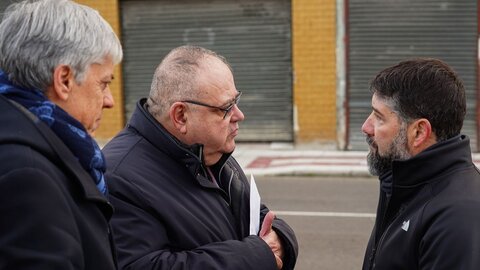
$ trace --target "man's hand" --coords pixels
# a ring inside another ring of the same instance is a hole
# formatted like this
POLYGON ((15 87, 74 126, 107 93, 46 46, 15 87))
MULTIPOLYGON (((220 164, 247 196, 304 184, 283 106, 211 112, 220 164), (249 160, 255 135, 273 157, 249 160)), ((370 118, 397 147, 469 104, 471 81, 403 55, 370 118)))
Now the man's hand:
POLYGON ((272 224, 275 217, 275 214, 270 210, 265 217, 260 231, 259 236, 268 244, 275 256, 276 261, 278 269, 282 269, 283 265, 283 260, 282 262, 283 254, 283 248, 280 239, 276 233, 272 228, 272 224))

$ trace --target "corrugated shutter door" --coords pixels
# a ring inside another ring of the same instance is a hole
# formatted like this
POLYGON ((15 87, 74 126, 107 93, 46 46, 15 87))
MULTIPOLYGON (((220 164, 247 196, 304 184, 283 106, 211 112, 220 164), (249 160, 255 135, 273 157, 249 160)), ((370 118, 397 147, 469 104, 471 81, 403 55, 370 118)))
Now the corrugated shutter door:
POLYGON ((161 60, 172 48, 185 44, 193 44, 205 47, 225 56, 232 66, 237 88, 243 91, 240 107, 246 116, 245 121, 240 124, 240 134, 237 140, 246 141, 289 141, 293 139, 292 109, 290 1, 269 0, 265 1, 254 0, 234 1, 199 1, 191 0, 183 1, 164 0, 160 1, 121 1, 122 25, 122 35, 125 53, 123 65, 126 114, 127 120, 131 114, 138 99, 148 95, 152 76, 155 68, 161 60))
POLYGON ((5 9, 13 2, 7 1, 0 1, 0 19, 2 19, 4 14, 5 9))
POLYGON ((412 0, 396 1, 374 0, 349 0, 349 64, 348 68, 349 78, 349 148, 355 150, 367 149, 365 138, 361 131, 361 126, 371 110, 371 95, 368 89, 369 81, 377 72, 404 59, 418 56, 439 58, 445 61, 454 68, 463 80, 466 88, 467 108, 467 113, 462 132, 470 137, 472 148, 475 152, 477 137, 476 109, 477 49, 477 1, 469 0, 412 0))

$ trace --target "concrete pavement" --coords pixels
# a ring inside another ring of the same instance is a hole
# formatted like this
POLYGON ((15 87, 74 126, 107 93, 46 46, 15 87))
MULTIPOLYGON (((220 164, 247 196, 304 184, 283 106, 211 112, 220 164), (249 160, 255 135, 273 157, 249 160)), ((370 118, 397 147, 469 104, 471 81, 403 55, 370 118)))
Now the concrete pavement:
POLYGON ((318 147, 295 147, 291 144, 253 144, 237 143, 237 146, 233 154, 244 170, 247 176, 251 174, 256 175, 318 175, 369 176, 366 159, 367 151, 342 151, 314 149, 318 147))
MULTIPOLYGON (((319 147, 311 147, 305 146, 295 147, 291 144, 256 144, 238 143, 233 155, 244 169, 247 176, 251 174, 256 175, 318 175, 365 176, 369 176, 366 158, 368 151, 342 151, 315 149, 319 147)), ((474 153, 472 157, 475 164, 480 168, 480 153, 474 153)))

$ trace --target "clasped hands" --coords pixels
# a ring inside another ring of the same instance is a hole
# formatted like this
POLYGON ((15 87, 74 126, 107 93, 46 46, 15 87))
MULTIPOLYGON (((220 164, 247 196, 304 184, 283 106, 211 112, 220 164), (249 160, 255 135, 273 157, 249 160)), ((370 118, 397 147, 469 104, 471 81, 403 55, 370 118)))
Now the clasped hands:
POLYGON ((272 229, 272 225, 275 215, 272 211, 269 211, 265 217, 260 231, 259 235, 269 246, 274 254, 276 260, 277 268, 282 270, 283 265, 283 261, 282 261, 284 253, 281 241, 276 232, 272 229))

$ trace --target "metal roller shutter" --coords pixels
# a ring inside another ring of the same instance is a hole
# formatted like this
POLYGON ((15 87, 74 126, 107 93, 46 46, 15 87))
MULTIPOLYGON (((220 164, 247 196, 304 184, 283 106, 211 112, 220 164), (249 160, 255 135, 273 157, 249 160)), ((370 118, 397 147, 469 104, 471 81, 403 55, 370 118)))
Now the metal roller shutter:
POLYGON ((348 82, 349 130, 349 149, 358 150, 368 149, 364 136, 361 131, 361 126, 371 110, 371 97, 368 87, 369 80, 380 70, 404 59, 418 56, 439 58, 445 61, 454 68, 463 80, 466 88, 467 112, 463 130, 471 139, 472 150, 476 151, 477 139, 476 107, 477 53, 477 1, 469 0, 410 0, 396 1, 374 0, 349 0, 349 49, 348 82))
POLYGON ((3 16, 5 9, 13 2, 8 1, 0 1, 0 19, 4 17, 3 16))
POLYGON ((125 55, 123 64, 126 117, 130 116, 138 99, 148 95, 152 76, 155 68, 167 52, 175 47, 185 44, 193 44, 205 47, 225 56, 232 66, 237 88, 243 91, 240 107, 247 118, 240 125, 239 141, 293 141, 291 45, 290 1, 267 0, 263 1, 258 0, 226 1, 221 0, 205 1, 190 0, 180 1, 167 0, 155 1, 132 1, 121 1, 122 33, 125 55))

